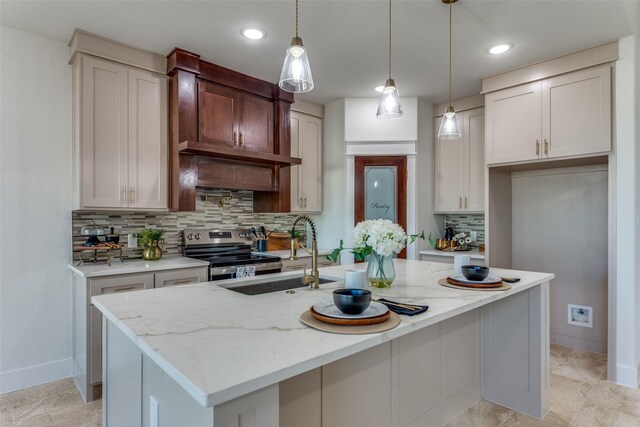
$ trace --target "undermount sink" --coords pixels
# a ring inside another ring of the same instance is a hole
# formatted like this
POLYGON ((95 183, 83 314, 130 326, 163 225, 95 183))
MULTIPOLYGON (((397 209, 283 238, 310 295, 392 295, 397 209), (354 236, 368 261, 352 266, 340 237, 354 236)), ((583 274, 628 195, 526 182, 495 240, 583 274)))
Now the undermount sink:
MULTIPOLYGON (((291 278, 281 279, 243 285, 229 284, 220 286, 233 291, 241 293, 245 295, 257 295, 293 289, 297 288, 310 287, 302 283, 301 277, 293 277, 291 278)), ((323 284, 334 282, 337 280, 320 278, 318 283, 323 284)))

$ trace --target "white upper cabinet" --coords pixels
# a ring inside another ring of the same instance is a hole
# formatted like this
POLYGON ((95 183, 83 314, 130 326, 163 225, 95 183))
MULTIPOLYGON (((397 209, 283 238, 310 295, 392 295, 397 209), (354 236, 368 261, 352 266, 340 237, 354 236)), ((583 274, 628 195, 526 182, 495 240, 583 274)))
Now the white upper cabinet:
POLYGON ((168 191, 167 186, 167 116, 166 111, 167 99, 167 84, 165 78, 149 72, 129 69, 129 136, 128 140, 129 148, 129 202, 131 207, 138 207, 162 209, 167 208, 168 191))
POLYGON ((153 209, 167 209, 167 79, 161 75, 82 54, 75 57, 74 70, 74 141, 76 177, 80 183, 75 183, 77 195, 75 202, 75 209, 130 209, 134 208, 153 209))
POLYGON ((291 212, 321 213, 322 209, 322 133, 323 119, 292 110, 291 115, 291 152, 293 157, 298 157, 302 159, 302 164, 298 166, 293 166, 291 172, 291 212))
POLYGON ((487 94, 485 100, 487 119, 486 125, 487 151, 487 163, 504 163, 535 159, 539 157, 541 137, 541 84, 537 83, 523 85, 487 94))
POLYGON ((580 156, 603 154, 611 150, 611 69, 608 64, 566 74, 540 81, 489 93, 485 97, 487 113, 486 124, 487 164, 498 164, 557 158, 568 158, 580 156))
POLYGON ((571 73, 546 80, 542 82, 542 117, 543 151, 547 157, 562 157, 607 152, 611 150, 611 70, 610 66, 604 66, 571 73))
POLYGON ((443 140, 437 138, 441 117, 435 119, 434 129, 436 130, 435 163, 435 211, 439 213, 466 212, 484 212, 484 113, 484 109, 482 107, 456 113, 461 126, 462 138, 443 140))

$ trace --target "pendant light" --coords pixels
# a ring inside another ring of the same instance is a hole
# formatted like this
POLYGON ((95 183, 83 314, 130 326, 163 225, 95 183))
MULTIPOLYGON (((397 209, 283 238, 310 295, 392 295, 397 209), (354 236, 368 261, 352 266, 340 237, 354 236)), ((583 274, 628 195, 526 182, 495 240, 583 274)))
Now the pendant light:
POLYGON ((438 139, 456 139, 461 137, 460 129, 457 117, 451 101, 452 73, 452 4, 458 0, 442 0, 442 2, 449 5, 449 82, 449 104, 442 118, 438 134, 438 139))
POLYGON ((403 117, 403 112, 400 103, 399 93, 391 76, 391 51, 392 47, 391 42, 391 0, 389 0, 388 43, 388 78, 386 81, 380 100, 377 112, 377 118, 382 119, 391 119, 403 117))
POLYGON ((296 0, 296 17, 295 26, 296 32, 287 51, 279 81, 279 87, 286 91, 296 93, 303 93, 311 91, 314 85, 308 58, 306 50, 303 45, 302 39, 298 36, 298 0, 296 0))

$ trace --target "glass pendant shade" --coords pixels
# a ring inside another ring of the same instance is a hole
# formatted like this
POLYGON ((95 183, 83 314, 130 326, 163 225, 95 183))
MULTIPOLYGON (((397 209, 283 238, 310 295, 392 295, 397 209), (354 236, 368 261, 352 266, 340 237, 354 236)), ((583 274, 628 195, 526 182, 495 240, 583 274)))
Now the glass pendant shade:
POLYGON ((391 119, 403 117, 403 112, 400 103, 399 93, 392 78, 388 79, 383 90, 377 112, 377 118, 382 119, 391 119))
POLYGON ((303 93, 311 91, 314 85, 308 58, 306 50, 303 45, 301 37, 294 37, 289 48, 288 47, 279 82, 279 87, 286 91, 296 93, 303 93))
POLYGON ((461 137, 461 133, 459 123, 455 112, 453 107, 449 106, 443 116, 438 133, 438 139, 456 139, 461 137))

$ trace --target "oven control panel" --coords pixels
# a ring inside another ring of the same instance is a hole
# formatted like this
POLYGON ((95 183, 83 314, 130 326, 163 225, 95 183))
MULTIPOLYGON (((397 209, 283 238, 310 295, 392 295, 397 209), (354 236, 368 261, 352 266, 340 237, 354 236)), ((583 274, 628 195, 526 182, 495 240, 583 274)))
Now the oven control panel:
POLYGON ((208 244, 251 244, 252 240, 250 231, 243 229, 234 230, 204 229, 185 229, 183 232, 183 237, 185 246, 190 246, 208 244))

